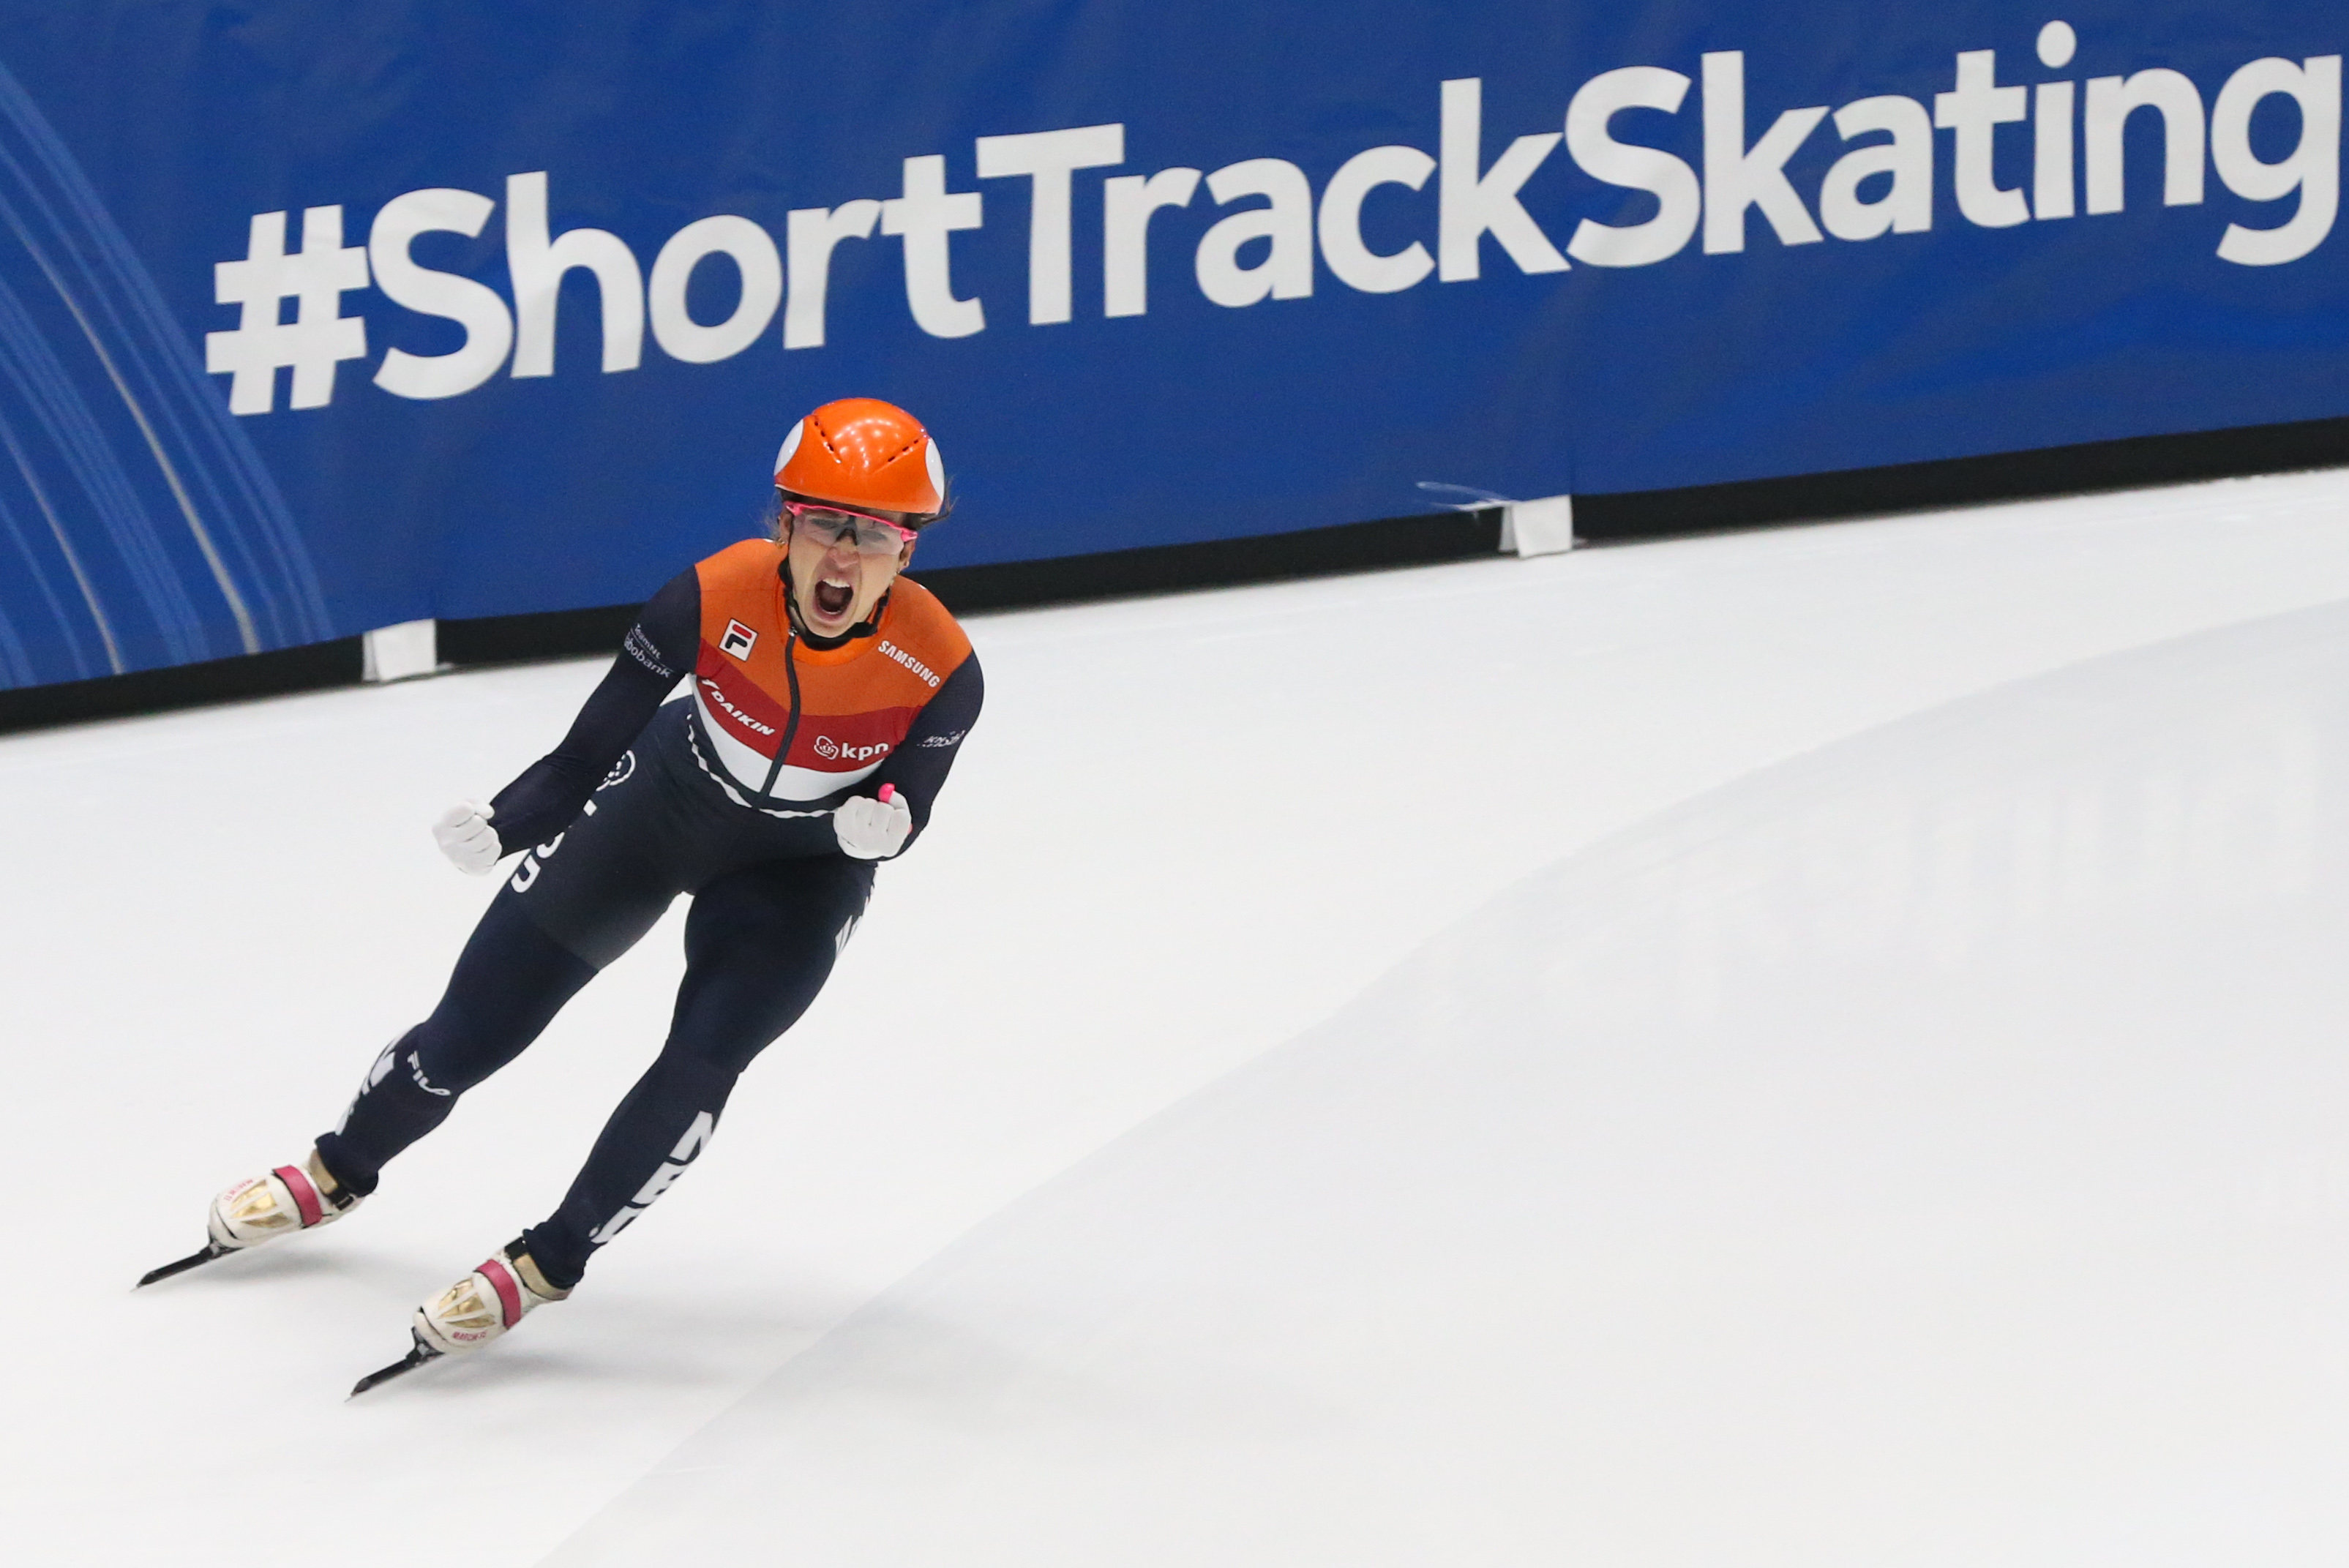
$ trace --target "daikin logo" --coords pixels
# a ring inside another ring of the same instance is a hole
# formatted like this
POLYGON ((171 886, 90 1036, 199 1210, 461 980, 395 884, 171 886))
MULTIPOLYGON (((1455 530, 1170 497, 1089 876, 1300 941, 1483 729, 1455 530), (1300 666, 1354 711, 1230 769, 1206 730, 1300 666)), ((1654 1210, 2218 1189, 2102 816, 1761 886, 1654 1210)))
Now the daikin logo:
POLYGON ((773 727, 757 720, 733 704, 712 678, 703 676, 699 682, 709 700, 740 724, 756 733, 762 735, 772 735, 776 733, 773 727))
MULTIPOLYGON (((1123 122, 976 138, 969 164, 980 182, 1025 181, 1029 211, 1027 325, 1069 324, 1078 310, 1071 237, 1079 219, 1100 223, 1103 318, 1148 315, 1154 219, 1198 205, 1231 209, 1196 238, 1190 273, 1204 299, 1229 310, 1313 297, 1325 273, 1344 288, 1375 295, 1480 280, 1487 238, 1520 275, 1636 268, 1744 253, 1761 228, 1782 247, 1909 242, 1956 222, 2026 236, 2039 224, 2092 222, 2125 210, 2128 157, 2147 155, 2144 127, 2158 126, 2163 207, 2204 207, 2213 172, 2243 219, 2178 231, 2229 265, 2273 268, 2305 259, 2333 233, 2340 200, 2342 57, 2268 55, 2237 67, 2212 88, 2169 67, 2057 77, 2162 40, 2089 40, 2058 20, 2040 29, 2028 82, 1997 48, 1960 48, 1938 82, 1895 81, 1847 103, 1770 109, 1749 101, 1745 52, 1707 51, 1685 65, 1628 64, 1593 75, 1565 98, 1559 129, 1517 133, 1488 164, 1482 77, 1444 80, 1431 97, 1433 149, 1397 143, 1354 153, 1316 190, 1303 168, 1277 155, 1133 173, 1123 122), (1645 196, 1640 222, 1528 209, 1526 183, 1559 150, 1591 181, 1645 196), (1423 190, 1435 184, 1427 230, 1400 249, 1371 250, 1361 217, 1374 191, 1423 190), (1813 190, 1788 173, 1797 152, 1830 133, 1846 147, 1813 190), (2032 173, 2024 185, 2000 184, 2001 149, 2028 145, 2032 173)), ((599 290, 603 374, 638 369, 647 326, 663 355, 691 365, 722 362, 765 340, 779 311, 784 352, 825 347, 832 260, 843 245, 897 241, 907 313, 924 334, 960 340, 1001 324, 986 299, 957 292, 953 237, 985 226, 986 191, 953 190, 945 153, 903 157, 898 191, 788 211, 780 232, 738 214, 700 217, 667 239, 646 271, 629 242, 604 229, 554 230, 546 171, 512 174, 502 191, 505 288, 422 264, 410 246, 426 234, 482 235, 501 209, 497 197, 456 188, 408 191, 376 209, 364 244, 347 244, 343 205, 308 207, 291 253, 286 211, 253 215, 244 256, 215 266, 215 301, 240 308, 237 326, 206 334, 207 369, 228 376, 233 413, 269 413, 281 368, 291 368, 291 408, 328 405, 341 362, 368 356, 365 319, 342 314, 347 296, 372 287, 404 310, 457 325, 462 344, 440 355, 386 348, 371 379, 392 396, 430 400, 467 394, 503 371, 514 379, 554 376, 557 315, 564 277, 585 272, 599 290), (730 315, 704 324, 687 310, 688 283, 705 263, 730 267, 740 286, 730 315)))

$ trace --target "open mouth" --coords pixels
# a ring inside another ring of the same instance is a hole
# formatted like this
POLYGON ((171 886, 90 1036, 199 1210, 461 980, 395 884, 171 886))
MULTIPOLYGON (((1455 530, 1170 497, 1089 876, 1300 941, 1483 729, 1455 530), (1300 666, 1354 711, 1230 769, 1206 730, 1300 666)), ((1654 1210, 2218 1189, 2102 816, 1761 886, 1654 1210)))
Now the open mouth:
POLYGON ((819 615, 826 619, 834 619, 846 614, 854 600, 854 588, 851 584, 823 578, 814 585, 812 596, 814 607, 819 615))

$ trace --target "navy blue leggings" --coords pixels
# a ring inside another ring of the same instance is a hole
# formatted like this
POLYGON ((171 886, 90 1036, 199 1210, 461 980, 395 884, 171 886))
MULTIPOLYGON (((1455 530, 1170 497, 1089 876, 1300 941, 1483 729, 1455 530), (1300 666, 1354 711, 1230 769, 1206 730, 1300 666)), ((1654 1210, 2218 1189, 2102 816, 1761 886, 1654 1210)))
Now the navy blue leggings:
MULTIPOLYGON (((835 853, 762 861, 723 872, 695 891, 685 934, 687 965, 667 1040, 656 1060, 615 1110, 556 1212, 524 1234, 533 1259, 553 1284, 568 1287, 582 1275, 590 1254, 640 1214, 704 1148, 738 1077, 758 1053, 797 1021, 820 991, 869 896, 874 868, 835 853)), ((436 1010, 381 1053, 340 1125, 318 1140, 319 1155, 336 1180, 361 1192, 373 1191, 384 1164, 444 1120, 460 1097, 518 1056, 599 969, 590 962, 545 929, 548 892, 516 872, 471 935, 436 1010)), ((636 882, 629 895, 575 899, 562 911, 575 923, 582 908, 595 906, 639 934, 678 891, 636 882)), ((583 863, 620 847, 579 845, 545 863, 549 875, 565 861, 580 869, 579 886, 602 885, 583 863)))

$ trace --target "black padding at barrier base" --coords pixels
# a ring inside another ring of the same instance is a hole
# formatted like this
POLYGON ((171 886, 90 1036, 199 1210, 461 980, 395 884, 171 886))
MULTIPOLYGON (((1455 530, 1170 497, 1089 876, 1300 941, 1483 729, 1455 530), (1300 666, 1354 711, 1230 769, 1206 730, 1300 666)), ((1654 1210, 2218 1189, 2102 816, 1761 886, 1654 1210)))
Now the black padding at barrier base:
POLYGON ((359 682, 364 672, 361 639, 355 637, 248 655, 67 683, 0 690, 0 733, 347 686, 359 682))
MULTIPOLYGON (((1576 532, 1588 542, 1619 542, 2349 464, 2349 418, 2334 418, 1637 493, 1576 497, 1576 532)), ((1501 537, 1499 511, 1432 513, 1260 536, 910 573, 959 614, 1219 587, 1445 562, 1496 553, 1501 537)), ((239 658, 0 693, 0 733, 354 684, 363 676, 360 639, 353 638, 239 658)), ((599 654, 615 649, 636 612, 626 605, 438 623, 439 659, 460 667, 599 654)))

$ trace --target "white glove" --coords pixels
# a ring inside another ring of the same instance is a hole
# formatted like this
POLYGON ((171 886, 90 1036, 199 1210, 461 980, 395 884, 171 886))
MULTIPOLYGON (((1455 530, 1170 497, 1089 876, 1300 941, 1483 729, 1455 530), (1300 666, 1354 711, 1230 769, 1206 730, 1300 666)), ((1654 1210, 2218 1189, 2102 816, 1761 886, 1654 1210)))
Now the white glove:
POLYGON ((470 875, 482 875, 492 871, 503 853, 497 832, 491 823, 492 807, 463 800, 446 810, 433 825, 433 834, 443 854, 457 867, 470 875))
POLYGON ((894 786, 884 786, 881 799, 853 797, 833 810, 835 833, 843 853, 861 860, 879 860, 894 855, 902 848, 914 825, 911 810, 894 786))

